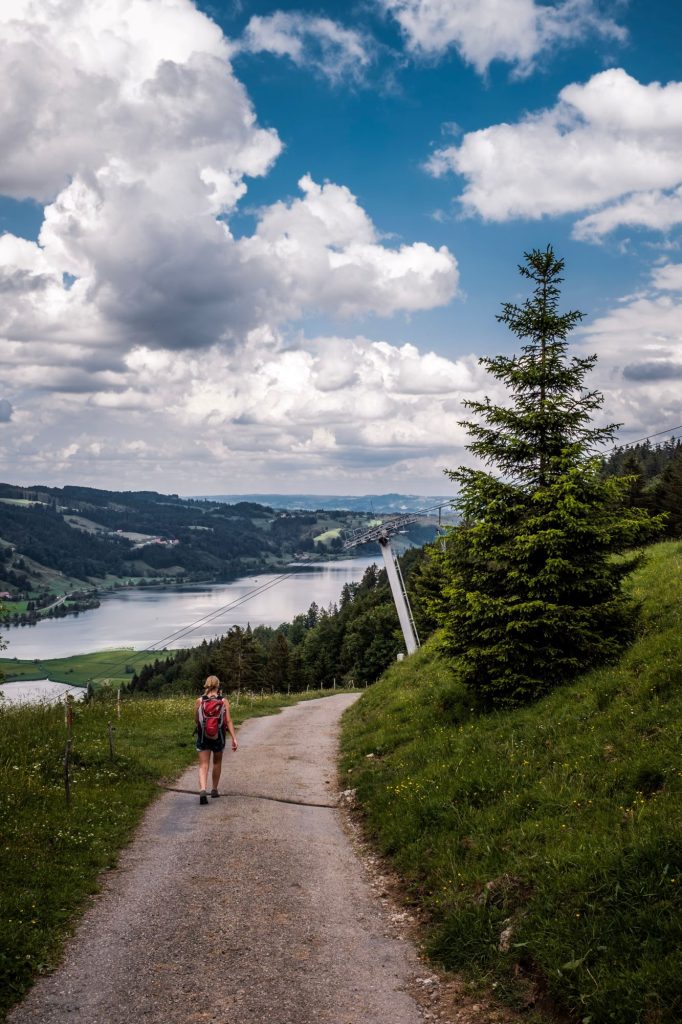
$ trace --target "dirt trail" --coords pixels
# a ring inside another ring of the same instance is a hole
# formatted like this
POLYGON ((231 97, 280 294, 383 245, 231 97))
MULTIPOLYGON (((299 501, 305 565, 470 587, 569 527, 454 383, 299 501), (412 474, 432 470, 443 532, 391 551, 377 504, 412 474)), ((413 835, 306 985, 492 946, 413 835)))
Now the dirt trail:
MULTIPOLYGON (((408 990, 420 965, 413 947, 394 933, 387 909, 372 891, 369 879, 346 834, 338 809, 226 795, 201 807, 196 796, 169 791, 150 808, 136 838, 122 856, 119 868, 107 876, 103 893, 94 900, 69 946, 62 967, 37 983, 25 1002, 9 1015, 10 1024, 174 1024, 217 1021, 228 1024, 418 1024, 424 1017, 408 990)), ((237 755, 226 753, 222 789, 321 804, 335 802, 335 764, 339 717, 356 696, 346 694, 303 703, 272 717, 252 720, 242 725, 237 755)), ((192 768, 176 785, 194 791, 197 773, 192 768)))

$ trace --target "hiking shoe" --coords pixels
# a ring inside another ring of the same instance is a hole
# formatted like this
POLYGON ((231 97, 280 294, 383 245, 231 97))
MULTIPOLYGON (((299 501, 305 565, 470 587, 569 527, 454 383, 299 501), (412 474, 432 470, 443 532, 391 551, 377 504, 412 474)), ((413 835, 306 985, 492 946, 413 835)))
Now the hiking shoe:
POLYGON ((220 795, 219 791, 215 788, 211 790, 211 794, 210 794, 212 798, 218 798, 220 795))
POLYGON ((205 790, 200 791, 200 796, 199 800, 200 804, 204 805, 208 803, 208 798, 205 790))

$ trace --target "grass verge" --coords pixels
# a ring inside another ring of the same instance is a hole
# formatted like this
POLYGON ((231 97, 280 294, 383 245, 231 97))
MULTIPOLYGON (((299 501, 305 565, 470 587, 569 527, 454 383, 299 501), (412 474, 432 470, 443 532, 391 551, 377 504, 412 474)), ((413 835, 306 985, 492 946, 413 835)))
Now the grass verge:
MULTIPOLYGON (((100 872, 115 865, 119 851, 130 838, 146 806, 159 794, 158 780, 174 778, 196 759, 193 735, 193 697, 124 699, 119 720, 114 701, 103 697, 75 708, 70 807, 65 800, 63 761, 66 739, 64 705, 0 706, 0 991, 0 1020, 29 987, 37 975, 50 971, 58 961, 64 939, 71 931, 88 896, 97 891, 100 872), (115 727, 115 758, 109 756, 108 721, 115 727)), ((245 697, 232 704, 232 716, 236 725, 248 718, 269 714, 302 699, 331 695, 327 692, 287 696, 245 697)))
POLYGON ((682 544, 657 544, 629 583, 643 604, 643 634, 616 665, 589 673, 529 708, 475 717, 453 665, 443 659, 434 643, 390 671, 344 716, 344 766, 357 791, 370 833, 406 881, 411 894, 427 909, 430 923, 426 944, 435 960, 491 987, 515 1006, 545 1005, 583 1024, 680 1024, 682 1009, 682 544))

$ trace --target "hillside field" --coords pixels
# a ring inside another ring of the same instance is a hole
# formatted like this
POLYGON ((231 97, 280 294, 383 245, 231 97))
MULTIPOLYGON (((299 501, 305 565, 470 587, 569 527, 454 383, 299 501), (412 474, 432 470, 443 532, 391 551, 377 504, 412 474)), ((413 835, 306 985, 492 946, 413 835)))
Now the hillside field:
POLYGON ((628 585, 642 603, 642 633, 617 664, 591 672, 526 709, 477 716, 472 712, 454 666, 441 657, 436 636, 418 654, 389 670, 345 716, 343 742, 345 783, 356 788, 368 832, 405 880, 407 897, 424 906, 429 920, 427 946, 434 960, 503 995, 515 1007, 542 1007, 550 1019, 595 1024, 680 1024, 682 1014, 682 543, 669 542, 653 546, 628 585))
POLYGON ((7 681, 33 680, 49 678, 52 682, 60 682, 75 686, 85 686, 89 682, 114 684, 129 683, 133 673, 158 658, 167 658, 176 652, 170 651, 135 651, 129 648, 118 649, 71 656, 65 658, 22 660, 14 658, 0 658, 0 675, 7 681))

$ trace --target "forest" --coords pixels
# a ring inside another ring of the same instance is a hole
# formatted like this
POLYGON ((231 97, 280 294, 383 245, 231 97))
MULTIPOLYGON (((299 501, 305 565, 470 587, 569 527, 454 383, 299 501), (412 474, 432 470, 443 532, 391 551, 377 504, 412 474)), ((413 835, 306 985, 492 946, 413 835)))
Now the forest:
POLYGON ((648 440, 615 449, 605 460, 603 469, 606 473, 629 478, 629 485, 625 500, 628 505, 647 509, 654 514, 664 514, 663 535, 673 539, 682 537, 682 440, 674 436, 658 444, 653 444, 648 440))

